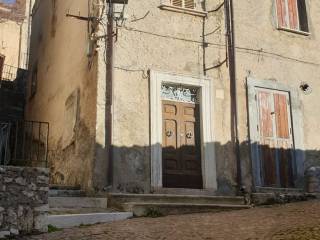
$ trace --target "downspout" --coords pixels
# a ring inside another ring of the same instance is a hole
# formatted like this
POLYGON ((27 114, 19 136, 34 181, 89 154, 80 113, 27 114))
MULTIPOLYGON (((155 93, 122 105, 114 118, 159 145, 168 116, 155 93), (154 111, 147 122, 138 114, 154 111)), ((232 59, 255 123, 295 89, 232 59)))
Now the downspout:
POLYGON ((33 0, 30 0, 29 3, 29 10, 27 18, 28 18, 28 26, 27 45, 26 62, 26 67, 28 70, 29 66, 29 56, 30 52, 31 32, 32 16, 32 9, 33 5, 32 7, 33 0))
POLYGON ((233 0, 226 0, 226 9, 227 31, 228 53, 229 74, 230 80, 231 109, 231 133, 232 141, 234 146, 234 150, 236 158, 237 174, 236 178, 237 180, 238 190, 240 193, 243 189, 242 174, 241 164, 240 147, 238 127, 238 110, 237 91, 236 68, 235 44, 234 18, 234 11, 233 0))
POLYGON ((109 8, 107 14, 108 23, 107 24, 107 38, 105 42, 106 54, 107 57, 106 62, 106 114, 105 118, 106 122, 106 144, 108 147, 108 154, 109 158, 108 165, 108 185, 112 187, 113 181, 113 158, 112 135, 112 131, 113 131, 112 127, 113 123, 112 119, 113 91, 113 82, 114 48, 113 35, 114 37, 113 30, 114 26, 113 15, 113 4, 111 0, 106 0, 109 4, 109 8))
POLYGON ((23 25, 23 21, 20 25, 19 34, 19 41, 18 56, 18 61, 17 68, 20 68, 21 66, 20 67, 21 63, 21 59, 22 43, 22 39, 23 25))

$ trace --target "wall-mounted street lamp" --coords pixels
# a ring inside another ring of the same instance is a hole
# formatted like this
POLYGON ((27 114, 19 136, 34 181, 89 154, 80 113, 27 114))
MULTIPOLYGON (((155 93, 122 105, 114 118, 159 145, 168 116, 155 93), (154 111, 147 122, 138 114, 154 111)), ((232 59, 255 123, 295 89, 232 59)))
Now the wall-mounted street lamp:
POLYGON ((128 0, 107 0, 108 3, 113 5, 113 16, 114 20, 118 21, 122 21, 122 22, 127 19, 126 15, 125 14, 125 8, 128 3, 128 0))

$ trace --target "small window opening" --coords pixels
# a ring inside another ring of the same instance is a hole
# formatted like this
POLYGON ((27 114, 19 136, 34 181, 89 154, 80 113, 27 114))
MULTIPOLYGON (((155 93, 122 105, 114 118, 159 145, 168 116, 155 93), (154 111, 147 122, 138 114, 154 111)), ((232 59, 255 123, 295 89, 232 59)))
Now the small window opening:
POLYGON ((307 9, 306 4, 306 0, 276 0, 277 5, 277 9, 278 25, 280 29, 287 29, 296 31, 309 32, 308 19, 307 9))

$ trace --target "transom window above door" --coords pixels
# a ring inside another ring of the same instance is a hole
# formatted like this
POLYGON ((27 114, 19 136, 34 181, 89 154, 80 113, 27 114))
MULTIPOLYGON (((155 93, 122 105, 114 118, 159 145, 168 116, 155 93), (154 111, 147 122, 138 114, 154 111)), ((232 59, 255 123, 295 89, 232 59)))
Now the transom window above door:
POLYGON ((164 83, 161 87, 161 96, 162 100, 176 101, 179 102, 192 103, 196 104, 199 103, 199 88, 187 86, 168 84, 164 83))
POLYGON ((278 28, 281 29, 286 30, 290 30, 296 32, 309 33, 308 19, 306 3, 306 0, 276 0, 276 5, 278 24, 278 28))

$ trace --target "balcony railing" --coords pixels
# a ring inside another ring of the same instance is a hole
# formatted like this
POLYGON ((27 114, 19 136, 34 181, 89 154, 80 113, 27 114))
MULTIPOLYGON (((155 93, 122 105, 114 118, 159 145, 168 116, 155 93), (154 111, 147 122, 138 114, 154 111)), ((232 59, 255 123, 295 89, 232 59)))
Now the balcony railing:
POLYGON ((23 121, 18 121, 14 122, 0 122, 0 165, 28 166, 37 167, 47 167, 48 153, 49 123, 45 122, 23 121))
POLYGON ((2 73, 1 80, 8 81, 12 81, 16 80, 18 71, 18 68, 13 66, 8 65, 4 65, 3 68, 2 73))
POLYGON ((0 81, 0 88, 15 89, 17 89, 21 91, 24 91, 25 84, 27 76, 28 71, 27 70, 8 65, 4 64, 2 69, 2 73, 0 73, 1 76, 0 81))

